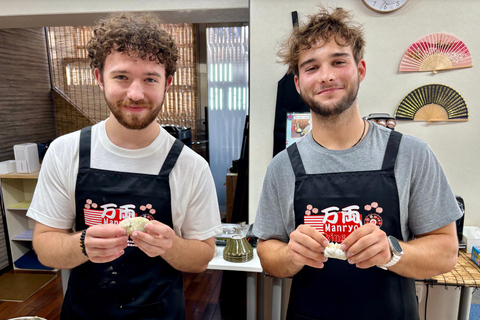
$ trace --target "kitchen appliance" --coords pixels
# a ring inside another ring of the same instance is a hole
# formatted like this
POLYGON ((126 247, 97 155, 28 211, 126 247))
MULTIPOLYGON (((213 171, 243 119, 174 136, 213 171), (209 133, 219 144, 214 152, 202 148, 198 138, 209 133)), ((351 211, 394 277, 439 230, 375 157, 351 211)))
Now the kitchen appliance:
POLYGON ((186 146, 191 147, 192 143, 191 133, 191 129, 192 128, 173 125, 162 125, 163 128, 173 136, 178 139, 182 141, 186 146))
POLYGON ((462 211, 463 215, 456 221, 456 225, 457 235, 459 243, 459 249, 464 249, 466 245, 463 239, 464 220, 465 214, 465 204, 463 198, 460 196, 456 195, 456 199, 461 211, 462 211))
POLYGON ((396 123, 395 117, 390 116, 388 113, 372 113, 367 116, 363 118, 366 120, 369 120, 374 122, 384 127, 386 127, 392 130, 394 130, 396 123))

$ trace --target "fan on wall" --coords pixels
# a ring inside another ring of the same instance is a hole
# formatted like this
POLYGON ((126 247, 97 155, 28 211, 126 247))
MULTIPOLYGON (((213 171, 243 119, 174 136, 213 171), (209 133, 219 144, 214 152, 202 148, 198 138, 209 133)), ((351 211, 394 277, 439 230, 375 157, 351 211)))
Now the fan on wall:
POLYGON ((436 73, 441 70, 472 67, 472 60, 471 55, 466 45, 456 37, 450 34, 444 33, 436 33, 422 37, 410 46, 404 54, 400 63, 399 71, 407 72, 416 71, 432 71, 436 73))
POLYGON ((447 86, 439 84, 429 84, 417 88, 411 92, 401 101, 394 114, 395 118, 401 120, 405 120, 426 121, 430 123, 437 121, 468 121, 468 111, 467 106, 462 96, 455 90, 447 86))

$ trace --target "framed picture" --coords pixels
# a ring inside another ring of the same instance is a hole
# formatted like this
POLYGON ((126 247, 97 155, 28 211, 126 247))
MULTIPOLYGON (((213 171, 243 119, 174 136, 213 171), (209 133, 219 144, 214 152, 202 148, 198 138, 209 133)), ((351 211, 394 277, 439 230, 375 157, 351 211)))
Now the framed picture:
POLYGON ((287 113, 286 138, 286 148, 304 136, 310 131, 312 127, 311 116, 310 112, 306 113, 287 113))

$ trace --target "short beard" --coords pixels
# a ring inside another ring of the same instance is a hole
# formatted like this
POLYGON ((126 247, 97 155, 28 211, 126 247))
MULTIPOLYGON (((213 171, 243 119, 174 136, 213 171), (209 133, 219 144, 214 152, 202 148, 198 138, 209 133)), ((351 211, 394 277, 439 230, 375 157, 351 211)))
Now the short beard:
POLYGON ((316 114, 325 118, 333 118, 338 116, 350 108, 353 104, 357 98, 358 93, 359 89, 359 82, 357 82, 356 90, 351 91, 334 106, 330 107, 317 101, 310 97, 301 93, 299 93, 304 103, 308 106, 311 111, 316 114))
POLYGON ((107 98, 104 94, 107 105, 117 121, 123 126, 128 129, 133 130, 141 130, 149 126, 152 122, 156 121, 156 119, 162 108, 164 100, 162 100, 159 104, 155 106, 142 100, 134 102, 130 100, 122 100, 115 103, 107 99, 107 98), (144 106, 148 108, 149 112, 147 116, 143 118, 133 113, 129 115, 122 111, 125 105, 133 105, 144 106))

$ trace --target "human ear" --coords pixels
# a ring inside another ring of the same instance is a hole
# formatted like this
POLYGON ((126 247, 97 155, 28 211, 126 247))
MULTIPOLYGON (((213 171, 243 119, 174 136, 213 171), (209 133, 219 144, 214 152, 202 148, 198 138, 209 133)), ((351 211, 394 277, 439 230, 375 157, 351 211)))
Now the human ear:
POLYGON ((362 82, 366 75, 366 63, 364 59, 361 59, 359 62, 357 67, 358 69, 359 78, 360 82, 362 82))
POLYGON ((166 80, 165 88, 165 92, 167 92, 173 80, 173 76, 171 74, 166 80))
POLYGON ((94 71, 95 78, 97 82, 98 83, 101 90, 104 91, 104 87, 102 79, 102 76, 100 70, 97 68, 95 68, 94 71))
POLYGON ((297 75, 295 75, 294 78, 295 86, 298 93, 301 94, 301 91, 299 85, 299 79, 297 75))

